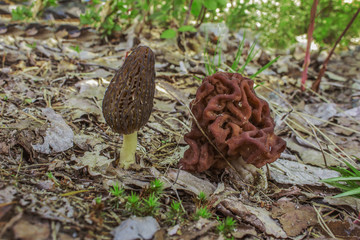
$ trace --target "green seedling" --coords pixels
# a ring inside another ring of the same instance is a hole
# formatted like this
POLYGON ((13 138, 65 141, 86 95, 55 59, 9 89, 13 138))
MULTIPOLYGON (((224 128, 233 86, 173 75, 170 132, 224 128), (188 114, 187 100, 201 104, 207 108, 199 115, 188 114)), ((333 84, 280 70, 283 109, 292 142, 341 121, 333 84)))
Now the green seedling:
POLYGON ((227 239, 233 239, 233 236, 232 238, 228 238, 228 235, 232 232, 234 231, 236 223, 236 219, 235 221, 232 217, 226 217, 223 221, 219 221, 220 223, 217 227, 218 232, 219 232, 227 239))
POLYGON ((156 179, 150 182, 150 184, 149 189, 150 193, 154 193, 156 195, 160 195, 163 191, 164 185, 163 187, 164 183, 158 179, 156 179))
MULTIPOLYGON (((344 168, 338 167, 331 167, 331 169, 335 170, 341 174, 341 177, 338 177, 326 179, 322 180, 322 181, 340 189, 344 192, 335 196, 336 197, 353 196, 359 198, 360 198, 360 171, 356 169, 357 168, 349 163, 350 162, 345 161, 345 163, 349 169, 349 170, 344 168)), ((359 162, 360 159, 356 158, 359 162)))
POLYGON ((24 103, 29 104, 31 104, 33 101, 33 99, 29 98, 25 98, 24 101, 24 103))
POLYGON ((37 44, 38 43, 34 42, 31 44, 27 43, 26 46, 32 49, 35 49, 37 45, 37 44))
POLYGON ((103 197, 99 196, 95 198, 95 202, 98 206, 99 205, 102 203, 102 198, 103 197))
POLYGON ((140 213, 140 207, 141 203, 139 195, 133 192, 132 191, 130 196, 128 196, 127 201, 125 205, 125 209, 130 212, 130 213, 135 215, 139 213, 140 213))
POLYGON ((112 187, 110 187, 109 191, 113 196, 118 198, 124 196, 124 193, 125 189, 121 187, 120 188, 117 181, 116 183, 114 183, 112 187))
POLYGON ((80 54, 81 50, 79 46, 77 45, 75 46, 70 46, 69 48, 73 50, 79 54, 80 54))
POLYGON ((57 181, 53 174, 51 173, 53 172, 49 172, 48 171, 47 176, 49 179, 50 180, 53 182, 54 182, 55 185, 59 186, 60 185, 57 181))
POLYGON ((201 205, 205 204, 207 201, 207 197, 205 193, 201 191, 198 196, 197 198, 201 205))
POLYGON ((121 200, 124 196, 124 193, 125 189, 121 187, 120 188, 117 182, 111 187, 110 187, 109 191, 114 198, 113 200, 112 198, 112 202, 115 202, 114 205, 115 208, 119 208, 119 205, 121 200))
POLYGON ((8 96, 5 94, 0 94, 0 98, 2 98, 2 100, 7 101, 8 100, 8 96))
POLYGON ((170 206, 170 211, 168 211, 167 215, 168 223, 169 221, 171 225, 174 225, 181 221, 182 221, 183 217, 184 213, 185 214, 182 208, 181 203, 180 201, 175 201, 173 200, 170 206))
POLYGON ((155 196, 155 193, 153 193, 148 197, 149 198, 144 200, 144 214, 149 215, 156 216, 159 210, 160 202, 159 203, 159 198, 155 196))
POLYGON ((194 215, 194 220, 198 221, 201 217, 202 218, 208 219, 212 217, 212 215, 208 209, 206 208, 208 207, 202 207, 197 209, 194 215))

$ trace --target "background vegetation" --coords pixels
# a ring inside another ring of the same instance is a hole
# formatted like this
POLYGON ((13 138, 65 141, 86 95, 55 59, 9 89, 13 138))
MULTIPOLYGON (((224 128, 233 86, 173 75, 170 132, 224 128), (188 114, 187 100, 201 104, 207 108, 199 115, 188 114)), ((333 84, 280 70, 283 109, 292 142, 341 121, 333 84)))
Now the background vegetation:
MULTIPOLYGON (((170 1, 158 0, 92 0, 86 2, 86 10, 80 17, 80 24, 88 26, 92 26, 101 31, 104 36, 110 35, 115 31, 119 31, 125 29, 131 25, 135 19, 151 25, 165 28, 161 38, 175 38, 178 32, 190 31, 195 32, 202 22, 225 22, 231 30, 248 29, 255 33, 261 44, 266 47, 277 48, 287 48, 296 41, 296 36, 306 34, 309 24, 312 1, 290 0, 174 0, 170 1)), ((320 46, 332 45, 360 6, 360 1, 344 0, 322 0, 319 4, 316 17, 314 39, 320 46)), ((28 20, 40 17, 45 7, 54 8, 58 2, 54 0, 35 0, 26 7, 22 6, 14 9, 12 13, 14 20, 28 20)), ((351 28, 341 42, 342 45, 347 45, 360 36, 360 21, 355 21, 351 28)))

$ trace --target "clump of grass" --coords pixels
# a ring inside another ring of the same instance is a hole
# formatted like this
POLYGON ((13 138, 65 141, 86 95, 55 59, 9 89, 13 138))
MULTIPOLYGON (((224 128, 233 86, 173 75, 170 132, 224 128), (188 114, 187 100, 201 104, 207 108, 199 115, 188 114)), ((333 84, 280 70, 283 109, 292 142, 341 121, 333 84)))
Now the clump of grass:
POLYGON ((154 179, 156 180, 151 181, 149 186, 149 190, 150 194, 153 193, 158 196, 161 194, 162 194, 164 187, 164 183, 158 179, 154 179))
MULTIPOLYGON (((341 177, 338 177, 326 179, 322 180, 322 181, 340 189, 344 192, 335 196, 336 197, 353 196, 359 198, 360 198, 360 171, 356 169, 356 167, 345 161, 345 163, 349 169, 349 170, 345 168, 339 167, 331 167, 331 169, 335 170, 341 174, 341 177)), ((355 156, 355 160, 360 161, 360 159, 356 157, 355 156)))
POLYGON ((185 214, 183 210, 181 205, 181 201, 175 201, 173 200, 170 206, 170 211, 167 212, 167 221, 172 225, 174 225, 183 220, 183 215, 185 214))
POLYGON ((193 217, 196 221, 200 219, 201 218, 203 218, 208 219, 212 217, 212 215, 210 211, 209 211, 207 207, 201 207, 197 209, 193 217))
POLYGON ((155 216, 157 215, 160 209, 160 206, 159 197, 156 197, 155 193, 153 193, 146 199, 144 199, 143 209, 142 209, 144 214, 146 215, 150 215, 155 216))
POLYGON ((207 203, 207 198, 206 194, 202 191, 201 190, 198 196, 197 197, 198 202, 199 200, 200 205, 203 205, 207 203))
POLYGON ((117 182, 111 187, 110 186, 109 193, 113 196, 113 200, 112 198, 111 202, 114 202, 114 207, 118 209, 121 201, 125 196, 125 189, 121 187, 120 188, 117 182))
MULTIPOLYGON (((261 49, 255 50, 256 42, 253 42, 249 49, 249 51, 244 64, 239 68, 242 52, 243 54, 246 33, 245 32, 242 41, 240 41, 238 49, 233 62, 231 66, 226 66, 228 65, 221 66, 221 55, 222 53, 220 45, 220 38, 217 42, 215 51, 215 55, 211 59, 209 55, 206 50, 209 41, 207 38, 207 43, 204 51, 205 67, 207 75, 211 75, 215 73, 222 67, 227 68, 230 72, 243 74, 246 67, 253 59, 258 53, 261 49), (218 63, 215 62, 215 57, 218 56, 218 63)), ((255 73, 248 78, 252 79, 254 78, 259 74, 268 68, 280 58, 277 57, 268 63, 262 67, 255 73)))
POLYGON ((119 186, 117 182, 111 187, 110 187, 109 191, 111 194, 112 195, 115 197, 122 197, 124 194, 124 190, 125 192, 124 188, 120 187, 119 186))
POLYGON ((236 222, 232 217, 226 217, 223 221, 219 221, 220 223, 217 227, 218 232, 222 234, 226 239, 233 239, 232 235, 231 237, 231 232, 233 232, 235 230, 236 222))
POLYGON ((141 207, 141 203, 139 195, 133 192, 131 192, 131 195, 127 197, 127 201, 125 205, 125 209, 132 214, 135 215, 139 214, 141 212, 140 205, 141 207))

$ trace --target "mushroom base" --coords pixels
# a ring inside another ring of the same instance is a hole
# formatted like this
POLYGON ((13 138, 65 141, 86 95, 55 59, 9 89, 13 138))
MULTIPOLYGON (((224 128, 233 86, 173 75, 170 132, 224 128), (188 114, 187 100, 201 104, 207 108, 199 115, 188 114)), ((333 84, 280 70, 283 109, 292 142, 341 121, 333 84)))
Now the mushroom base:
POLYGON ((137 144, 137 130, 136 132, 126 135, 124 133, 123 138, 123 144, 120 153, 120 167, 126 169, 127 169, 131 166, 130 165, 135 163, 135 155, 137 144))

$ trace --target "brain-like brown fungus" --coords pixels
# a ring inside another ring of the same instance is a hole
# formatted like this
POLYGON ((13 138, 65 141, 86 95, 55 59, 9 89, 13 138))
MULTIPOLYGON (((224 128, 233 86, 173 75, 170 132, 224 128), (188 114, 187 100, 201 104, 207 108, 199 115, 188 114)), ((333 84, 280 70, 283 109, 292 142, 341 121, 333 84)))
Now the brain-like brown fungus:
POLYGON ((246 162, 252 164, 257 167, 261 167, 267 163, 271 163, 277 159, 285 148, 286 144, 284 140, 274 134, 274 122, 270 115, 270 110, 267 102, 257 97, 253 89, 253 81, 244 77, 237 73, 228 73, 220 72, 205 78, 197 91, 195 99, 191 102, 190 106, 193 114, 202 130, 200 130, 194 120, 191 131, 183 137, 190 147, 185 153, 183 159, 181 159, 180 164, 185 170, 200 172, 209 169, 210 167, 223 168, 227 166, 226 162, 212 145, 209 141, 210 140, 225 157, 229 160, 237 159, 241 156, 246 162), (208 136, 209 140, 205 136, 202 131, 208 136))
POLYGON ((123 66, 120 68, 111 81, 105 93, 102 106, 103 114, 106 121, 113 131, 124 135, 123 146, 120 153, 120 163, 124 168, 128 168, 131 164, 135 162, 135 153, 137 141, 137 132, 149 119, 153 106, 153 100, 155 89, 155 58, 154 54, 150 48, 145 46, 140 46, 133 51, 125 60, 123 66))

